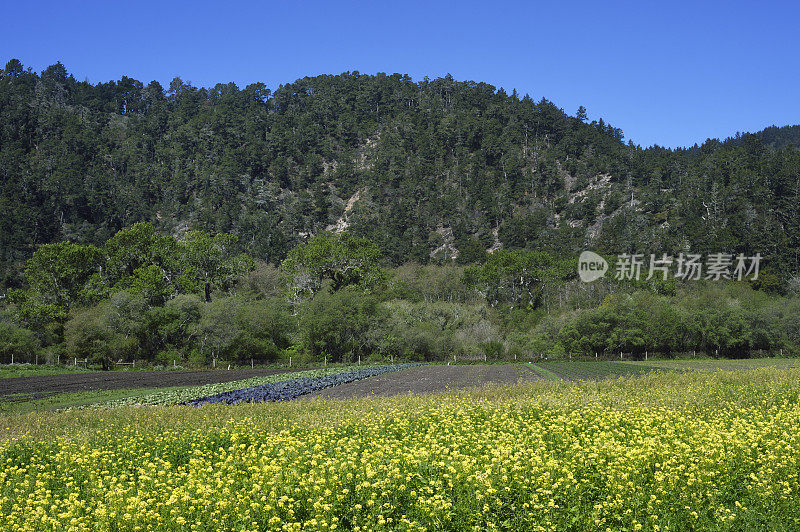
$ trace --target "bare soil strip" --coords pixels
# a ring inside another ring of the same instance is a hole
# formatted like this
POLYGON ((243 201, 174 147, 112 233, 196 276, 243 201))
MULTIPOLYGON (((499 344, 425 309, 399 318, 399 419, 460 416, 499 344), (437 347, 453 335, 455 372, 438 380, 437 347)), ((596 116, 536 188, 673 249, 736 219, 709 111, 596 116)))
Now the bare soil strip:
POLYGON ((523 380, 539 380, 540 376, 523 365, 506 364, 508 365, 484 365, 422 366, 389 373, 311 393, 302 397, 320 397, 340 399, 374 396, 391 396, 395 395, 436 393, 451 390, 482 386, 490 383, 505 384, 513 384, 523 380))
POLYGON ((297 372, 298 368, 282 368, 280 369, 238 369, 234 370, 154 371, 94 372, 0 379, 0 401, 15 399, 11 396, 25 394, 26 399, 46 397, 55 394, 87 391, 144 388, 157 388, 200 385, 241 380, 259 376, 265 376, 288 372, 297 372))

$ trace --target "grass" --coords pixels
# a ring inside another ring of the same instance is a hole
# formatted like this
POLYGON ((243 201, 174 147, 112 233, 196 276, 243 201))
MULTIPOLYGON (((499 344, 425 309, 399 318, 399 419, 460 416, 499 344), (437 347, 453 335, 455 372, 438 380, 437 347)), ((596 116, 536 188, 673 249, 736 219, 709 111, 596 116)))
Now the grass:
POLYGON ((0 366, 0 379, 7 378, 54 375, 60 374, 79 373, 91 371, 79 366, 38 365, 31 364, 11 364, 0 366))
POLYGON ((537 363, 538 364, 529 364, 525 366, 532 371, 540 375, 543 379, 548 380, 557 381, 561 381, 562 379, 559 375, 550 370, 545 366, 541 365, 537 363))

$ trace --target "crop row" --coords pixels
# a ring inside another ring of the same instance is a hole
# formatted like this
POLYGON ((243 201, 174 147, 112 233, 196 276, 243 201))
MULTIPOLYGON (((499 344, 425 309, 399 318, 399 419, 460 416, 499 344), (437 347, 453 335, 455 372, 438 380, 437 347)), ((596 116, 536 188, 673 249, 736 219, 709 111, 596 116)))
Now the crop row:
POLYGON ((596 380, 613 377, 636 375, 658 370, 659 368, 650 367, 641 365, 634 365, 621 362, 607 361, 564 361, 560 362, 550 362, 538 364, 539 366, 556 375, 562 379, 571 381, 584 380, 596 380))
POLYGON ((252 378, 236 381, 208 384, 168 390, 162 390, 145 396, 124 398, 106 402, 101 405, 113 407, 122 406, 157 405, 172 405, 186 403, 193 400, 226 392, 297 379, 301 377, 314 378, 327 376, 350 371, 345 367, 299 371, 252 378))
POLYGON ((308 376, 275 382, 223 392, 185 402, 193 406, 199 406, 204 404, 219 403, 235 404, 245 402, 269 402, 290 400, 315 391, 363 379, 385 373, 400 370, 420 364, 406 363, 373 367, 319 376, 308 376))

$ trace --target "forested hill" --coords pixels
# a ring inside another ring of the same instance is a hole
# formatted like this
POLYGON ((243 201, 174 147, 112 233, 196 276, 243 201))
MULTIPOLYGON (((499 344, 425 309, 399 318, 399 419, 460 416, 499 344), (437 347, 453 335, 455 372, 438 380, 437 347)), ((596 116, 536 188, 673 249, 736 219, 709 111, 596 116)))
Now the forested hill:
POLYGON ((757 136, 767 145, 774 148, 780 148, 789 145, 800 147, 800 125, 779 127, 771 126, 757 133, 757 136))
POLYGON ((491 248, 526 248, 571 254, 587 247, 608 252, 668 253, 684 250, 762 253, 769 267, 785 277, 797 271, 800 246, 800 153, 793 142, 775 141, 772 132, 707 143, 683 151, 625 145, 621 131, 602 121, 588 123, 582 109, 572 117, 545 99, 537 100, 482 83, 456 81, 450 77, 414 82, 409 76, 348 73, 299 79, 272 92, 263 84, 195 87, 176 78, 168 87, 127 78, 95 85, 78 81, 59 63, 37 74, 12 59, 0 76, 0 280, 5 287, 18 283, 20 266, 41 243, 65 240, 102 243, 121 228, 148 220, 166 233, 179 234, 189 229, 232 232, 251 256, 276 263, 308 235, 341 228, 376 241, 388 262, 474 261, 491 248))

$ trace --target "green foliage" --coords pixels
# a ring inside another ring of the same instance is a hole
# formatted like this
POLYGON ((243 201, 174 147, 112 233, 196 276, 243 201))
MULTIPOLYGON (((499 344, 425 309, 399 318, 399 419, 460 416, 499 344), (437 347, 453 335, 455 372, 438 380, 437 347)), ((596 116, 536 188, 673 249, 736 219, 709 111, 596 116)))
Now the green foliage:
POLYGON ((528 252, 520 250, 498 250, 491 254, 484 265, 471 267, 465 270, 464 279, 465 283, 476 288, 485 295, 487 302, 492 306, 502 303, 507 303, 512 306, 522 306, 528 308, 536 308, 541 302, 542 294, 547 284, 565 276, 565 272, 560 268, 556 267, 551 256, 543 252, 528 252))
POLYGON ((103 249, 106 256, 104 274, 107 283, 113 290, 126 290, 138 282, 138 290, 146 290, 144 277, 148 277, 157 284, 175 278, 180 270, 177 244, 174 238, 158 233, 151 223, 137 223, 130 227, 120 230, 104 244, 103 249), (142 268, 151 269, 149 273, 142 272, 142 268))
POLYGON ((230 290, 234 282, 243 274, 254 269, 255 265, 252 259, 247 255, 236 252, 237 237, 229 234, 219 233, 212 236, 201 231, 190 231, 179 242, 183 272, 178 283, 188 292, 202 291, 206 301, 211 301, 211 294, 213 290, 230 290))
POLYGON ((28 288, 23 299, 27 305, 51 305, 58 309, 67 309, 74 305, 86 304, 96 300, 103 291, 98 278, 102 260, 102 251, 91 245, 84 245, 67 242, 42 245, 26 263, 24 273, 26 283, 28 288))
POLYGON ((273 363, 281 359, 283 350, 289 347, 293 323, 279 300, 248 301, 235 297, 217 299, 202 306, 202 315, 197 326, 196 341, 199 350, 206 355, 206 359, 219 358, 240 363, 249 363, 251 358, 260 363, 273 363))
MULTIPOLYGON (((307 235, 345 224, 354 235, 374 240, 388 263, 426 262, 449 229, 461 263, 481 262, 483 249, 495 247, 495 234, 504 247, 575 254, 590 240, 599 251, 675 252, 687 246, 700 252, 769 252, 780 285, 797 270, 800 153, 796 148, 797 127, 769 128, 760 133, 677 150, 623 144, 621 131, 602 120, 589 123, 583 108, 572 118, 551 102, 508 93, 488 84, 444 78, 414 82, 409 76, 364 75, 357 72, 302 78, 271 93, 261 84, 197 88, 176 78, 167 90, 155 82, 146 85, 128 77, 93 85, 75 80, 60 63, 37 75, 12 59, 0 83, 0 151, 0 209, 0 284, 21 287, 21 266, 39 244, 66 240, 98 246, 122 228, 151 220, 162 234, 181 234, 189 225, 212 234, 227 232, 237 235, 236 251, 277 264, 307 235)), ((149 230, 138 229, 120 241, 121 265, 128 276, 145 262, 170 270, 170 264, 155 262, 161 243, 149 230)), ((121 275, 113 265, 109 277, 121 275)))
POLYGON ((478 304, 466 305, 454 302, 440 300, 429 302, 390 301, 384 305, 388 313, 380 329, 381 338, 379 347, 383 353, 410 359, 431 360, 441 360, 448 359, 453 355, 476 357, 483 355, 487 347, 504 341, 498 327, 491 320, 485 306, 478 304))
POLYGON ((305 305, 300 315, 299 333, 303 346, 316 357, 328 356, 330 360, 347 362, 352 361, 360 355, 367 357, 376 347, 377 341, 376 327, 381 323, 385 312, 379 305, 377 298, 354 287, 348 287, 332 293, 321 291, 305 305))
POLYGON ((372 286, 384 277, 379 266, 380 253, 376 245, 368 239, 356 237, 346 232, 340 234, 325 232, 310 239, 307 243, 299 245, 292 250, 282 264, 282 268, 290 279, 292 300, 297 300, 307 295, 312 295, 318 291, 324 279, 331 279, 333 292, 351 284, 361 284, 365 286, 372 286))
POLYGON ((597 352, 601 353, 622 351, 626 352, 641 353, 650 345, 653 339, 649 332, 647 309, 636 305, 631 296, 610 297, 597 309, 580 313, 559 332, 559 340, 566 352, 587 355, 591 355, 597 352))
POLYGON ((169 278, 165 276, 165 272, 157 265, 152 264, 135 269, 130 277, 126 279, 127 290, 132 294, 139 295, 150 305, 154 306, 161 305, 176 295, 176 288, 169 278))
MULTIPOLYGON (((146 359, 152 359, 162 352, 180 350, 184 351, 194 345, 197 334, 197 325, 200 320, 203 308, 200 298, 194 294, 183 294, 169 301, 165 305, 153 307, 146 306, 139 316, 138 321, 133 323, 136 335, 139 339, 139 356, 146 359)), ((134 319, 138 318, 132 315, 134 319)))
POLYGON ((463 265, 477 263, 482 263, 486 261, 488 255, 482 243, 474 236, 463 241, 459 247, 459 253, 456 259, 456 262, 463 265))
MULTIPOLYGON (((0 203, 0 285, 10 314, 48 350, 61 352, 64 324, 78 318, 90 330, 84 307, 110 307, 118 294, 137 302, 115 330, 136 340, 135 355, 150 359, 166 352, 202 361, 212 353, 242 359, 249 350, 269 358, 280 356, 281 344, 233 323, 239 339, 227 341, 221 328, 212 334, 214 349, 195 332, 200 318, 179 313, 169 303, 190 293, 202 296, 197 306, 235 294, 237 300, 272 301, 289 287, 295 313, 302 316, 311 297, 327 283, 334 292, 352 285, 369 288, 382 309, 401 299, 413 304, 453 303, 470 316, 480 298, 488 329, 501 331, 505 349, 544 352, 601 349, 711 350, 733 356, 755 349, 798 349, 797 325, 782 294, 795 294, 800 240, 800 152, 796 147, 797 125, 676 150, 622 144, 622 131, 602 120, 589 123, 583 107, 571 118, 546 98, 537 102, 486 84, 443 78, 414 82, 409 76, 350 73, 303 78, 271 92, 261 84, 197 88, 176 78, 168 89, 128 78, 93 85, 78 81, 59 63, 38 74, 11 59, 0 77, 0 203), (751 287, 770 299, 746 302, 753 295, 714 294, 704 311, 690 302, 684 286, 671 281, 626 286, 602 281, 587 287, 572 281, 575 269, 568 259, 588 246, 604 254, 697 252, 764 253, 768 267, 751 287), (399 265, 384 287, 382 265, 399 265), (346 234, 325 233, 344 226, 346 234)), ((469 326, 442 327, 432 310, 423 322, 374 329, 368 345, 386 351, 442 358, 454 351, 476 354, 492 343, 469 326)), ((96 331, 95 338, 113 344, 113 333, 96 331)), ((301 335, 291 324, 285 336, 301 335)))
POLYGON ((738 357, 750 356, 754 350, 776 351, 784 348, 787 355, 797 351, 796 319, 792 311, 797 305, 797 300, 781 301, 752 290, 745 284, 732 284, 727 287, 694 287, 669 297, 642 291, 608 296, 600 306, 544 320, 533 333, 542 349, 555 340, 567 353, 586 355, 622 352, 641 355, 644 350, 668 356, 677 352, 698 352, 713 356, 738 357))
POLYGON ((13 356, 16 362, 31 362, 35 353, 40 349, 40 344, 33 332, 27 329, 19 327, 11 323, 0 321, 0 359, 5 363, 10 363, 13 356))
POLYGON ((276 297, 280 296, 284 294, 287 283, 286 277, 283 271, 271 264, 260 261, 255 261, 255 268, 244 277, 239 288, 239 292, 245 296, 254 299, 262 299, 276 297))
POLYGON ((128 335, 119 320, 116 312, 116 305, 109 300, 94 307, 77 312, 73 318, 65 324, 65 342, 68 356, 83 359, 87 359, 90 364, 100 365, 105 369, 109 369, 112 363, 119 359, 131 359, 134 355, 138 346, 136 338, 128 335))
POLYGON ((744 311, 737 307, 725 306, 716 307, 702 310, 695 315, 697 321, 695 325, 699 343, 705 352, 713 355, 734 356, 747 356, 753 342, 753 333, 744 311))
POLYGON ((441 301, 467 303, 473 303, 479 299, 477 292, 462 282, 464 275, 464 268, 456 265, 446 264, 440 266, 415 264, 411 263, 394 269, 389 277, 386 289, 382 294, 386 299, 406 299, 415 302, 419 301, 432 302, 441 301))

